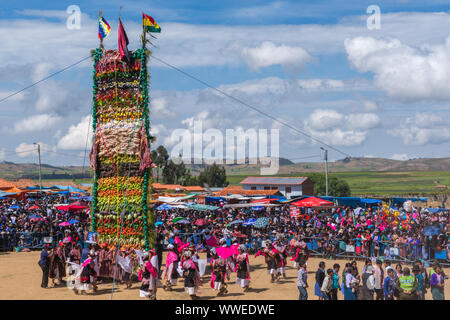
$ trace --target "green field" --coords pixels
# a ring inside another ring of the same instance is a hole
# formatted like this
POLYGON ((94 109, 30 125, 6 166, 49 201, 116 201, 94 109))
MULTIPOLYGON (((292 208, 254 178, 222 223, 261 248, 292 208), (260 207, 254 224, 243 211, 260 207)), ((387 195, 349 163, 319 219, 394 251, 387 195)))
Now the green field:
MULTIPOLYGON (((435 181, 439 180, 439 184, 450 185, 450 171, 418 171, 396 172, 386 172, 345 172, 329 173, 329 176, 333 176, 345 180, 350 186, 352 195, 404 195, 409 194, 413 195, 430 194, 437 191, 435 181)), ((227 180, 230 182, 230 185, 238 185, 248 175, 229 175, 227 180)), ((297 173, 295 174, 284 174, 276 175, 285 177, 294 176, 304 176, 304 173, 297 173)))

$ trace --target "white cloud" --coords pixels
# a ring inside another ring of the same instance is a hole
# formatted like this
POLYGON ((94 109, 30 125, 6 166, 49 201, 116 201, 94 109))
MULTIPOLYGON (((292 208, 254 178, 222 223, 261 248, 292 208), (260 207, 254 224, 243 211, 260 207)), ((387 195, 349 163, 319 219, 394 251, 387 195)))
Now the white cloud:
POLYGON ((50 130, 57 123, 62 119, 60 117, 48 114, 41 114, 39 115, 35 115, 20 121, 15 124, 13 131, 16 133, 29 132, 45 130, 50 130))
POLYGON ((450 129, 448 126, 448 116, 429 113, 416 113, 414 116, 408 117, 402 121, 398 127, 393 129, 388 130, 388 133, 393 136, 400 137, 406 145, 415 145, 438 144, 450 141, 450 129))
POLYGON ((78 124, 74 125, 71 125, 67 133, 58 141, 57 146, 59 149, 72 150, 84 150, 86 146, 86 140, 88 140, 87 143, 88 151, 91 147, 92 140, 87 135, 92 133, 92 129, 90 124, 90 116, 84 116, 78 124))
POLYGON ((379 124, 380 120, 376 114, 370 113, 365 113, 345 115, 334 110, 324 109, 318 109, 308 116, 308 117, 304 122, 305 129, 314 137, 321 140, 326 143, 336 146, 352 146, 359 145, 365 140, 369 130, 375 127, 379 124))
POLYGON ((305 64, 314 60, 312 56, 304 49, 300 47, 289 46, 284 44, 280 45, 277 45, 269 41, 265 41, 258 47, 244 47, 241 52, 243 58, 247 65, 251 71, 256 71, 263 67, 267 67, 275 65, 280 65, 286 69, 293 69, 293 71, 297 71, 305 64))
POLYGON ((408 155, 406 154, 393 154, 391 157, 392 160, 396 160, 405 161, 409 159, 408 155))
POLYGON ((345 45, 350 63, 360 72, 373 72, 376 85, 386 92, 390 97, 403 101, 415 101, 425 99, 434 99, 439 100, 450 99, 450 73, 445 71, 450 69, 450 36, 443 45, 430 45, 416 48, 403 44, 399 39, 377 39, 370 37, 357 37, 345 40, 345 45))
MULTIPOLYGON (((24 142, 22 142, 15 148, 16 155, 22 158, 27 157, 33 155, 38 155, 38 146, 33 144, 29 144, 24 142)), ((42 142, 38 142, 36 143, 40 145, 40 148, 41 156, 47 152, 45 151, 55 151, 55 150, 54 146, 53 148, 47 144, 42 142)))
POLYGON ((150 100, 150 107, 151 117, 154 118, 173 118, 176 114, 168 107, 168 103, 167 99, 163 98, 155 98, 150 100))

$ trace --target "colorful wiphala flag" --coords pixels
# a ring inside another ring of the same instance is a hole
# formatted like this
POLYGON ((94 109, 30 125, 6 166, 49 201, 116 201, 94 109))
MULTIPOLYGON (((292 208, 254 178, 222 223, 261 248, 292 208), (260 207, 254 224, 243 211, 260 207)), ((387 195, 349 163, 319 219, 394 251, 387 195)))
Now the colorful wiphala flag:
POLYGON ((103 39, 107 36, 108 36, 111 30, 111 28, 110 26, 104 17, 100 16, 102 17, 99 17, 99 26, 98 35, 99 39, 103 39))

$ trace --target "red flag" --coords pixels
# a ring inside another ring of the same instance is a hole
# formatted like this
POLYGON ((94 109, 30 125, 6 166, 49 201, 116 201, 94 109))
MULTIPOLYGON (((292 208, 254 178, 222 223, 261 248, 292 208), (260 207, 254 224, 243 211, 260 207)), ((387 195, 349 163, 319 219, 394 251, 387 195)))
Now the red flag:
POLYGON ((124 29, 120 18, 119 19, 118 41, 118 47, 121 57, 122 60, 124 60, 124 56, 129 63, 131 60, 131 55, 129 51, 128 50, 127 46, 129 43, 126 33, 124 29))

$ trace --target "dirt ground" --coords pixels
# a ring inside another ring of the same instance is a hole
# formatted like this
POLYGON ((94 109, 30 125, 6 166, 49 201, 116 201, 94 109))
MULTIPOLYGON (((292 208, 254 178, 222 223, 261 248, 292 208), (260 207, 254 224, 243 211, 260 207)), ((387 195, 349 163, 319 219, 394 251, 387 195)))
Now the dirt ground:
MULTIPOLYGON (((91 294, 75 295, 73 291, 64 286, 44 289, 40 287, 42 272, 37 263, 39 259, 40 252, 22 252, 18 253, 0 253, 0 300, 16 300, 20 299, 29 300, 111 300, 112 283, 105 283, 99 284, 97 293, 91 294)), ((287 279, 282 279, 275 283, 271 283, 262 255, 256 258, 250 255, 251 273, 251 290, 244 294, 241 288, 235 284, 236 273, 232 274, 231 279, 228 283, 228 294, 220 299, 225 300, 298 300, 297 277, 297 270, 292 267, 292 262, 288 260, 287 279)), ((315 273, 321 260, 325 261, 327 268, 338 262, 342 267, 348 261, 342 260, 325 260, 311 257, 308 261, 308 300, 318 300, 318 297, 314 296, 315 273)), ((124 284, 115 284, 113 300, 145 300, 139 297, 139 291, 140 283, 134 282, 131 289, 126 289, 124 284)), ((180 300, 189 299, 188 294, 184 292, 183 281, 179 281, 173 292, 167 292, 158 287, 157 299, 164 300, 180 300)), ((202 278, 203 284, 197 295, 203 300, 219 299, 216 296, 217 292, 212 290, 209 285, 210 276, 206 275, 202 278)), ((450 296, 450 288, 448 279, 445 288, 445 294, 447 301, 450 296)), ((363 262, 358 262, 360 274, 363 266, 363 262)), ((429 291, 426 296, 426 300, 431 300, 431 294, 429 291)), ((343 295, 339 292, 338 298, 342 301, 343 295)), ((450 269, 446 269, 445 273, 450 275, 450 269)), ((51 279, 48 284, 51 286, 51 279)))

